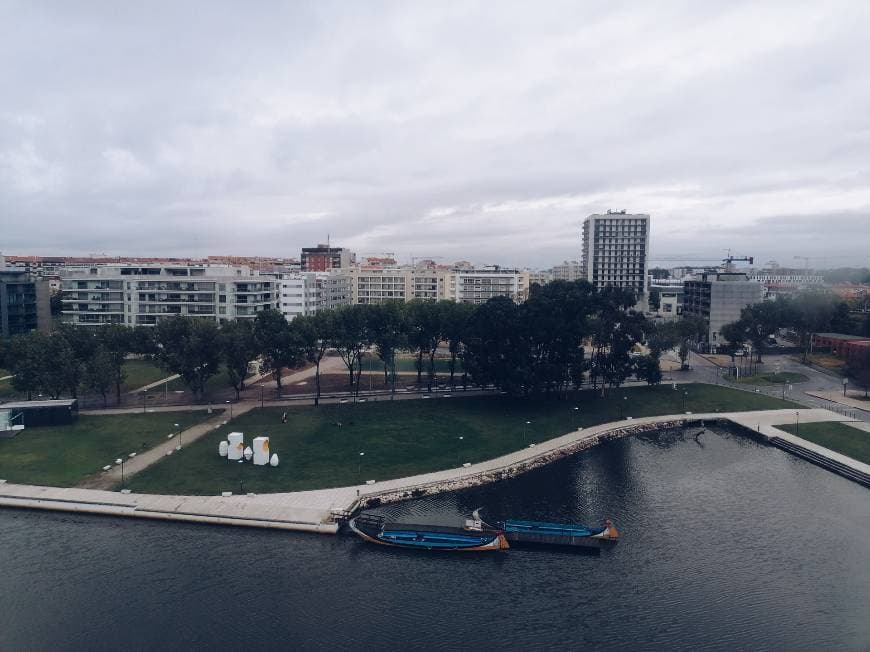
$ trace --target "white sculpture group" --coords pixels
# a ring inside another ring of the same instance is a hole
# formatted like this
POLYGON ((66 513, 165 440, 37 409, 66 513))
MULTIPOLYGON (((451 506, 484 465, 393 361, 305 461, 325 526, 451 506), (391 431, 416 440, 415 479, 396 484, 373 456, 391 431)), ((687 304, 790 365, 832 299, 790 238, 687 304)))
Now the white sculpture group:
POLYGON ((253 461, 254 465, 264 466, 268 464, 274 467, 278 467, 279 461, 277 454, 270 454, 269 447, 269 437, 257 437, 253 439, 253 448, 244 446, 244 435, 240 432, 233 432, 228 434, 228 439, 220 442, 219 447, 219 455, 231 461, 253 461))

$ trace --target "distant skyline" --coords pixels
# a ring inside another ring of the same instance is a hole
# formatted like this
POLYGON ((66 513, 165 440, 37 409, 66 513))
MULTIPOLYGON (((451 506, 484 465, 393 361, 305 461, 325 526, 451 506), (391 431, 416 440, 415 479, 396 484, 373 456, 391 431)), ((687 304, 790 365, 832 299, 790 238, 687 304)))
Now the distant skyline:
POLYGON ((553 1, 538 6, 509 2, 435 3, 149 3, 0 1, 0 68, 4 97, 0 110, 0 251, 6 254, 196 256, 231 254, 298 257, 300 249, 330 239, 361 254, 430 257, 539 268, 580 257, 580 224, 587 215, 612 209, 651 214, 651 262, 677 267, 680 258, 715 261, 731 253, 802 268, 795 256, 811 256, 810 267, 870 266, 870 64, 863 54, 870 27, 870 2, 577 3, 553 1))

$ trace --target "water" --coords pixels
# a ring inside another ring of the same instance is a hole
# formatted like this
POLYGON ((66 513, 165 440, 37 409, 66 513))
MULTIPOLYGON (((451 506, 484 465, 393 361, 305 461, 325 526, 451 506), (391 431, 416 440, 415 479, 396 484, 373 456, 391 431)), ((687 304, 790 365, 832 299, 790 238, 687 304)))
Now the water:
POLYGON ((593 523, 611 516, 624 537, 618 546, 599 555, 516 549, 503 553, 423 553, 383 548, 346 538, 0 509, 0 646, 1 650, 156 648, 445 649, 471 645, 515 649, 683 649, 869 650, 870 642, 870 491, 782 452, 726 432, 707 432, 698 439, 670 434, 611 442, 509 482, 385 507, 382 511, 415 520, 455 519, 484 504, 491 514, 593 523))

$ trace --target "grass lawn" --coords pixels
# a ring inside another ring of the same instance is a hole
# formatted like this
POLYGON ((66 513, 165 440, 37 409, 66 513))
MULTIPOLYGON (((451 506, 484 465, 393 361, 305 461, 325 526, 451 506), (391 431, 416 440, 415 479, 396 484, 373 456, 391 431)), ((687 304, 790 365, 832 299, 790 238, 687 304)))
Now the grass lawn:
POLYGON ((73 486, 122 455, 152 447, 163 440, 174 430, 173 423, 180 423, 190 426, 208 418, 207 411, 131 414, 104 416, 80 416, 75 424, 68 426, 26 428, 13 439, 0 439, 0 478, 13 482, 59 486, 73 486))
POLYGON ((814 443, 870 465, 870 433, 861 430, 840 422, 817 422, 813 423, 790 424, 778 425, 776 427, 814 443))
POLYGON ((437 398, 425 400, 380 401, 357 404, 288 408, 288 423, 281 424, 282 407, 255 409, 134 477, 128 486, 139 492, 191 494, 216 494, 222 491, 238 491, 242 479, 246 490, 261 493, 356 485, 358 463, 362 465, 361 478, 383 480, 454 467, 463 462, 479 462, 570 432, 574 424, 586 426, 619 419, 621 406, 631 416, 657 415, 693 411, 731 411, 795 407, 793 403, 715 385, 680 385, 677 392, 669 386, 629 388, 613 392, 608 400, 593 397, 591 392, 583 392, 570 400, 525 400, 504 396, 437 398), (231 463, 218 455, 218 444, 231 430, 244 432, 247 446, 255 436, 270 435, 270 448, 282 460, 277 468, 231 463), (683 390, 689 394, 683 409, 683 390))
POLYGON ((158 381, 173 374, 166 372, 153 363, 147 360, 137 359, 127 359, 124 364, 125 381, 122 387, 122 392, 129 392, 158 381))
POLYGON ((11 380, 4 380, 0 382, 0 398, 5 399, 11 399, 19 395, 19 394, 12 385, 11 380))
MULTIPOLYGON (((830 354, 814 354, 807 356, 809 361, 814 364, 823 367, 828 370, 841 375, 843 374, 845 367, 845 361, 842 359, 830 354)), ((799 355, 796 359, 800 361, 799 355)))
POLYGON ((742 377, 737 380, 738 383, 763 386, 776 385, 782 385, 788 383, 801 383, 807 381, 808 377, 800 373, 788 372, 782 372, 778 373, 765 373, 742 377))

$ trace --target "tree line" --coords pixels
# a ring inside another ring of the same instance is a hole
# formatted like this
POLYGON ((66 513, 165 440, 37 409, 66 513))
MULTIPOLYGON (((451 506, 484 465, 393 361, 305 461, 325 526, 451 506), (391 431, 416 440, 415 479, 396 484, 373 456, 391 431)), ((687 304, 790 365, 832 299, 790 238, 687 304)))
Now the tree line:
POLYGON ((461 366, 461 384, 493 385, 512 394, 562 394, 587 382, 595 389, 617 387, 633 375, 652 384, 660 381, 659 359, 662 352, 678 345, 683 362, 700 329, 692 322, 657 325, 631 309, 636 300, 632 293, 614 288, 597 290, 586 281, 558 281, 532 288, 529 298, 521 305, 500 296, 478 306, 447 301, 418 301, 344 306, 287 321, 280 312, 265 309, 253 319, 217 323, 207 319, 179 316, 163 320, 153 327, 104 326, 97 329, 63 324, 52 334, 35 333, 14 337, 7 356, 14 387, 30 397, 39 392, 55 398, 63 394, 75 397, 82 386, 102 396, 105 404, 113 392, 119 402, 125 377, 124 360, 131 354, 145 357, 181 379, 196 397, 203 398, 208 380, 224 369, 237 395, 244 389, 250 361, 259 359, 266 371, 273 371, 280 392, 282 381, 280 369, 314 366, 315 404, 321 396, 321 361, 332 350, 343 361, 350 390, 359 393, 363 358, 373 354, 380 362, 385 383, 395 395, 397 380, 397 355, 406 352, 414 356, 418 383, 431 388, 435 381, 435 359, 440 347, 447 357, 451 387, 461 366), (646 341, 650 352, 641 356, 636 346, 646 341))

